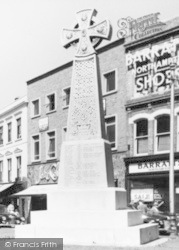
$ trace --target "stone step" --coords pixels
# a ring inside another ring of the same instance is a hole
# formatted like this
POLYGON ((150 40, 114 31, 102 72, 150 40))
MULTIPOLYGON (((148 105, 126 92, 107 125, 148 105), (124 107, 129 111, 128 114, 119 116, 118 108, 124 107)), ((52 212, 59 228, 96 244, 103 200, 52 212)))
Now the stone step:
POLYGON ((111 228, 115 228, 133 226, 141 224, 143 224, 142 214, 141 211, 129 210, 104 211, 103 210, 99 211, 68 211, 68 212, 59 210, 61 211, 57 212, 43 211, 37 211, 31 212, 31 221, 32 225, 44 225, 49 224, 47 225, 54 224, 54 223, 58 224, 62 227, 75 227, 77 224, 79 229, 84 227, 91 228, 97 227, 96 228, 106 227, 111 228))
POLYGON ((138 246, 155 240, 159 238, 158 229, 158 224, 144 224, 131 227, 117 228, 80 228, 76 227, 72 228, 61 227, 59 224, 50 225, 49 227, 48 223, 46 226, 38 225, 40 226, 25 225, 21 225, 15 228, 15 237, 26 238, 63 238, 64 245, 88 245, 95 246, 93 245, 106 246, 138 246))

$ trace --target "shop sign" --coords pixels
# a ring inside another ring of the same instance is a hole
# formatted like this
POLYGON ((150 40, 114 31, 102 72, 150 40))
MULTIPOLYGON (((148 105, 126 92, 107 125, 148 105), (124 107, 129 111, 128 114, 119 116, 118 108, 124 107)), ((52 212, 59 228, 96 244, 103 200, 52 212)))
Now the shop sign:
MULTIPOLYGON (((164 161, 156 161, 146 162, 148 161, 138 163, 134 163, 129 165, 129 173, 131 174, 135 173, 139 173, 156 172, 165 171, 169 171, 169 161, 168 161, 162 160, 164 161)), ((174 168, 175 170, 179 170, 179 160, 177 160, 176 162, 175 160, 175 164, 174 168)))
POLYGON ((142 200, 148 202, 149 202, 153 201, 154 197, 153 196, 153 189, 131 189, 131 201, 134 200, 132 201, 137 201, 142 200))
POLYGON ((131 27, 131 38, 134 40, 140 39, 147 36, 152 35, 154 34, 162 31, 165 24, 160 21, 159 18, 160 13, 155 13, 153 14, 147 15, 136 19, 131 21, 130 25, 131 27))
POLYGON ((132 17, 123 18, 119 19, 117 23, 119 29, 117 33, 118 38, 120 39, 126 37, 131 37, 132 40, 135 40, 143 38, 147 36, 149 36, 162 31, 165 24, 166 23, 161 22, 159 18, 160 13, 154 13, 136 19, 130 18, 132 17))
POLYGON ((179 58, 178 54, 179 46, 179 38, 176 38, 171 41, 156 45, 137 51, 134 53, 126 53, 126 64, 129 70, 131 70, 135 80, 135 84, 134 97, 142 96, 151 93, 155 93, 168 90, 170 87, 171 82, 171 78, 175 77, 178 78, 179 76, 179 58), (171 65, 175 65, 174 73, 171 69, 171 65))

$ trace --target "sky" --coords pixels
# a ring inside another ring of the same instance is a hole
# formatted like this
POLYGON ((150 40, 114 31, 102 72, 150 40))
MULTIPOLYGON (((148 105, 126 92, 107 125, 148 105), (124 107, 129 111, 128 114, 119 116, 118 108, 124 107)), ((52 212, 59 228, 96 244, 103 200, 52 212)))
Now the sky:
MULTIPOLYGON (((73 28, 76 23, 75 14, 79 11, 85 9, 96 9, 98 13, 97 20, 101 21, 107 19, 110 21, 113 31, 111 40, 116 40, 118 27, 116 22, 121 18, 125 18, 129 16, 135 19, 142 16, 153 13, 160 12, 160 20, 164 22, 179 16, 179 0, 0 0, 0 88, 0 109, 12 103, 16 97, 21 97, 27 94, 27 81, 45 73, 73 59, 75 52, 73 48, 65 49, 62 45, 61 40, 62 28, 73 28)), ((103 41, 102 45, 106 44, 103 41)))

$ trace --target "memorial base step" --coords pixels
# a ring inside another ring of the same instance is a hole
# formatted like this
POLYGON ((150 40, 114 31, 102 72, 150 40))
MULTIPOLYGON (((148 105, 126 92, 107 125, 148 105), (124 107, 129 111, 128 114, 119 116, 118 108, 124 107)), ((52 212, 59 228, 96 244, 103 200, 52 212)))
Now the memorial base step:
POLYGON ((85 227, 90 229, 91 228, 97 228, 101 227, 102 228, 125 227, 135 226, 136 225, 143 224, 142 214, 141 211, 133 210, 129 210, 103 211, 105 210, 97 211, 61 211, 59 208, 59 211, 52 212, 48 211, 35 211, 31 212, 31 224, 34 225, 43 225, 45 226, 46 224, 50 225, 54 223, 60 225, 60 227, 64 227, 73 228, 76 226, 79 228, 81 228, 85 227))
POLYGON ((93 245, 100 246, 138 246, 155 240, 159 238, 158 231, 158 224, 144 224, 131 227, 125 227, 121 228, 115 227, 113 229, 109 228, 78 228, 77 226, 73 228, 64 228, 66 227, 61 228, 56 222, 53 226, 51 225, 41 226, 25 225, 17 226, 15 230, 15 237, 18 238, 63 238, 64 245, 78 245, 95 246, 93 245))

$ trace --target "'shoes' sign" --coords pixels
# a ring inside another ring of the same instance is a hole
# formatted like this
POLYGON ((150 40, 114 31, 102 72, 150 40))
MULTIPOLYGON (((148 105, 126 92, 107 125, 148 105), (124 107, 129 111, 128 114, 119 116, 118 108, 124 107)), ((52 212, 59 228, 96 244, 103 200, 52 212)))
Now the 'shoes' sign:
POLYGON ((179 38, 175 38, 170 42, 166 42, 150 47, 130 53, 126 53, 126 62, 128 69, 132 71, 134 76, 135 81, 135 85, 134 96, 135 97, 146 95, 150 93, 160 92, 162 93, 170 88, 171 80, 172 76, 179 77, 179 67, 178 69, 179 61, 178 51, 179 49, 179 38), (172 75, 171 65, 175 65, 175 70, 174 75, 172 75))

